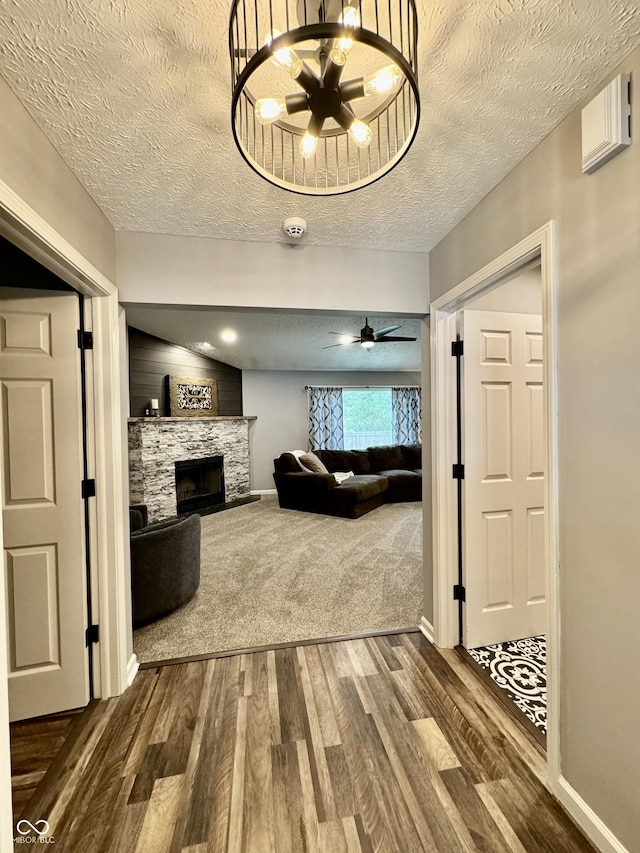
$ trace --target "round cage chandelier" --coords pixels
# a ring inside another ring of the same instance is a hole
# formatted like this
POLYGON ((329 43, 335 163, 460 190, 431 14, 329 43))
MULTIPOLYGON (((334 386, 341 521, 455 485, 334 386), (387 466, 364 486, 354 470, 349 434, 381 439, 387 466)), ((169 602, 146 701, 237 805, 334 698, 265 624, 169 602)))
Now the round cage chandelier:
POLYGON ((334 195, 358 189, 377 180, 397 165, 413 142, 418 126, 420 109, 417 76, 417 14, 414 0, 234 0, 230 17, 229 40, 232 69, 232 126, 235 142, 248 164, 266 180, 287 190, 310 195, 334 195))

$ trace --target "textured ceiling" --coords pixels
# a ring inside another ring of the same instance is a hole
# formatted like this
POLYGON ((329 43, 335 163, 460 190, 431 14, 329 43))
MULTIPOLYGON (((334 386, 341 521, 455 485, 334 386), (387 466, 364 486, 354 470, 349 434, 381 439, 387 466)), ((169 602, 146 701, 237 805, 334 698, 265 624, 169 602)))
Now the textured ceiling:
POLYGON ((207 356, 242 369, 285 370, 399 370, 420 371, 420 319, 413 317, 369 316, 369 323, 376 330, 396 323, 402 327, 393 334, 417 337, 417 341, 379 344, 368 350, 357 344, 322 349, 339 342, 339 338, 331 332, 359 335, 365 318, 359 315, 324 314, 313 312, 239 310, 233 311, 199 308, 187 309, 168 306, 125 305, 128 324, 157 337, 186 347, 207 356), (222 341, 221 332, 230 328, 237 333, 237 341, 229 344, 222 341))
POLYGON ((608 68, 627 54, 640 39, 638 0, 419 0, 419 41, 422 120, 415 145, 401 164, 377 184, 344 196, 320 199, 296 195, 272 186, 251 171, 234 146, 230 125, 230 71, 227 42, 230 0, 46 0, 2 0, 0 19, 0 71, 117 229, 272 242, 285 239, 279 227, 286 216, 299 215, 309 220, 308 244, 428 251, 600 81, 608 68))

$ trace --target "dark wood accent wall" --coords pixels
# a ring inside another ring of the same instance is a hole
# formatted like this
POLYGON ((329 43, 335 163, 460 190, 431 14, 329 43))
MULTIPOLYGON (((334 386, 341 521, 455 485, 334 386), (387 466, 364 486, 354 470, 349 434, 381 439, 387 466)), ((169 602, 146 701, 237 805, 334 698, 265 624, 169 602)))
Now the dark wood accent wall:
POLYGON ((242 415, 242 371, 219 361, 202 356, 133 328, 128 328, 129 351, 130 417, 141 417, 151 398, 158 398, 161 416, 169 413, 165 377, 171 375, 216 379, 217 383, 220 416, 242 415))

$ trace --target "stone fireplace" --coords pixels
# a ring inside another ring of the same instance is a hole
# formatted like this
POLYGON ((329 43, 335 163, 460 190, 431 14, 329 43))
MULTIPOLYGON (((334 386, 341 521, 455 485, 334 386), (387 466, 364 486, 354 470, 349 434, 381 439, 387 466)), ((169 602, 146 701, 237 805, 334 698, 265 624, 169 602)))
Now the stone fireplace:
POLYGON ((211 506, 217 503, 232 504, 250 498, 249 461, 249 424, 255 417, 239 416, 233 417, 181 418, 130 418, 128 427, 129 439, 130 504, 146 503, 150 523, 170 517, 179 513, 201 509, 206 501, 211 506), (201 466, 208 467, 219 463, 204 464, 209 460, 222 459, 222 469, 219 475, 196 470, 201 466), (182 497, 178 498, 177 479, 179 466, 185 462, 185 480, 182 497), (191 503, 190 510, 178 502, 182 501, 204 501, 199 507, 191 503))

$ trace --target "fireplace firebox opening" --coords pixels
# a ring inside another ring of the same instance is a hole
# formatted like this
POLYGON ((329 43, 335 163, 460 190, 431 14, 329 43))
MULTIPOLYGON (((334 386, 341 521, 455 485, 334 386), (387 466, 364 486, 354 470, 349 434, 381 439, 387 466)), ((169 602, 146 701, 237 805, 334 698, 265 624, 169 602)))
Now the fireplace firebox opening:
POLYGON ((175 470, 177 509, 178 514, 195 511, 225 503, 225 495, 223 455, 218 455, 199 459, 175 461, 175 470))

